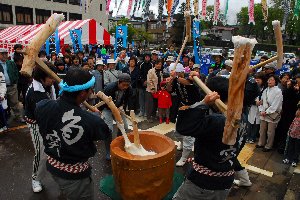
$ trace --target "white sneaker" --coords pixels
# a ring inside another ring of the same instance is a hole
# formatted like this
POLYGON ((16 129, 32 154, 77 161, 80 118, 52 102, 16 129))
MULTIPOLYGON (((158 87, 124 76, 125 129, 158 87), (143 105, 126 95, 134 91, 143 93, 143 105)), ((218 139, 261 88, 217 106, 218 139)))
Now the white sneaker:
POLYGON ((37 193, 42 191, 42 186, 40 181, 32 180, 32 188, 34 193, 37 193))
POLYGON ((182 158, 181 156, 180 160, 176 163, 176 166, 180 167, 184 166, 187 160, 186 158, 182 158))
POLYGON ((0 133, 1 133, 5 130, 3 128, 0 128, 0 133))
POLYGON ((9 129, 5 126, 2 128, 4 132, 5 131, 9 129))

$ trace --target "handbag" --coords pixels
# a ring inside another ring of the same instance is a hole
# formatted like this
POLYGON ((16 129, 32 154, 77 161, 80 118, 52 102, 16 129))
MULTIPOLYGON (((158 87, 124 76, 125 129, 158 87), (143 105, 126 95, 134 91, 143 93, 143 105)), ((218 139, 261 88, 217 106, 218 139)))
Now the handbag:
MULTIPOLYGON (((268 114, 264 117, 267 118, 271 119, 269 120, 275 121, 279 120, 281 116, 281 112, 277 111, 273 112, 275 113, 268 114)), ((266 97, 268 108, 267 107, 266 111, 270 106, 268 102, 268 89, 266 92, 266 97)))
POLYGON ((271 114, 268 114, 264 117, 271 119, 269 120, 275 121, 279 120, 281 116, 281 113, 277 111, 271 114))

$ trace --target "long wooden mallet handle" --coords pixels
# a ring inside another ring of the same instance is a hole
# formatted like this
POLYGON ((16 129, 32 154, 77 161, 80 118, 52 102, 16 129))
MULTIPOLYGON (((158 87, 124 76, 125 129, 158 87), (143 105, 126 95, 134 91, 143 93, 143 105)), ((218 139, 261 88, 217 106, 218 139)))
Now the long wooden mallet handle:
MULTIPOLYGON (((40 58, 37 57, 36 56, 35 61, 38 66, 39 67, 50 76, 57 82, 60 83, 61 81, 61 79, 51 70, 49 68, 40 58)), ((89 110, 94 112, 98 110, 94 107, 90 105, 85 101, 83 103, 89 110)))
POLYGON ((249 68, 254 69, 267 65, 266 64, 276 61, 274 60, 278 60, 278 56, 275 56, 265 61, 255 65, 249 68))
MULTIPOLYGON (((200 88, 207 94, 213 93, 212 92, 205 84, 205 83, 202 82, 201 79, 200 80, 197 76, 193 76, 194 81, 195 81, 200 88)), ((218 98, 215 102, 215 104, 220 111, 225 115, 226 115, 227 107, 228 106, 219 99, 218 98)))
POLYGON ((282 33, 279 21, 276 20, 272 22, 273 27, 274 31, 275 39, 276 39, 277 55, 263 62, 258 64, 251 67, 251 69, 255 69, 263 66, 276 60, 277 60, 277 69, 280 69, 282 67, 283 61, 283 46, 282 33))
POLYGON ((140 142, 137 123, 135 116, 134 110, 131 110, 130 113, 131 120, 133 129, 134 139, 134 144, 138 147, 140 147, 140 142))

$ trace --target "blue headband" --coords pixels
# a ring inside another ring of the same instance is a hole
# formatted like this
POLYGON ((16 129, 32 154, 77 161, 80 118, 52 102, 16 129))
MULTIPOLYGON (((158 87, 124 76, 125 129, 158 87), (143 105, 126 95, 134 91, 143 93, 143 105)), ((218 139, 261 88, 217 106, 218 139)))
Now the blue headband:
POLYGON ((75 92, 85 90, 90 88, 94 86, 95 82, 95 77, 93 76, 87 83, 80 85, 68 86, 68 84, 62 80, 59 84, 60 88, 59 95, 61 95, 63 91, 70 92, 75 92))

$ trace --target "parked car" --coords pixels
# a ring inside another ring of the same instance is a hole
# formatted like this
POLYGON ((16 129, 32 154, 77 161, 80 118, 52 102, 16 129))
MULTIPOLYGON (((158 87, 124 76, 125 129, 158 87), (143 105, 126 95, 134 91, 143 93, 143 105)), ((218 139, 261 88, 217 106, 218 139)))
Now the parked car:
POLYGON ((213 49, 210 54, 213 55, 217 55, 221 54, 222 56, 223 50, 221 49, 213 49))
POLYGON ((228 52, 228 58, 234 57, 234 49, 229 49, 228 52))
POLYGON ((203 55, 205 55, 210 54, 211 50, 210 48, 202 48, 201 53, 203 55))
POLYGON ((294 60, 296 57, 294 53, 284 53, 283 58, 283 62, 286 63, 290 61, 290 60, 294 60))
POLYGON ((264 51, 257 51, 256 54, 255 58, 253 59, 258 60, 261 58, 261 57, 265 55, 268 56, 268 53, 264 51))

